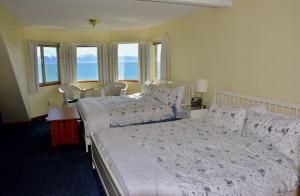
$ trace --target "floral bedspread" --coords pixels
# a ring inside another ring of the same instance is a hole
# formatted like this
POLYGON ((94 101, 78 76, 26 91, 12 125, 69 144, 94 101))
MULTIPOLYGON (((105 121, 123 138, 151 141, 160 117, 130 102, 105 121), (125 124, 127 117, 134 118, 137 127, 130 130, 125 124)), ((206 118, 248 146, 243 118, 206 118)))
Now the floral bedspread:
POLYGON ((97 131, 104 128, 116 127, 143 123, 147 123, 172 119, 176 118, 176 113, 175 109, 171 106, 165 104, 148 95, 138 93, 131 95, 126 96, 104 97, 96 97, 80 99, 78 106, 80 110, 84 116, 84 120, 88 123, 90 131, 91 132, 97 131))
POLYGON ((186 119, 172 122, 133 126, 121 128, 118 131, 122 132, 147 153, 150 158, 156 162, 175 178, 184 196, 201 195, 245 195, 254 196, 277 195, 280 193, 295 190, 298 183, 298 179, 294 162, 290 159, 272 148, 268 146, 234 132, 218 128, 195 121, 186 119))

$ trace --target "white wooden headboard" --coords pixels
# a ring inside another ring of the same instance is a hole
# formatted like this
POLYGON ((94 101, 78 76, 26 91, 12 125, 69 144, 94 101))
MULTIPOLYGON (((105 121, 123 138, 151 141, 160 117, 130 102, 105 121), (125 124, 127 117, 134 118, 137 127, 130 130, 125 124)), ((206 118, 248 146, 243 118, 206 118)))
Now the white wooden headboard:
POLYGON ((185 93, 183 98, 183 102, 182 105, 190 105, 190 103, 193 91, 192 93, 192 85, 190 85, 182 83, 171 81, 160 80, 156 80, 152 82, 155 84, 164 85, 165 85, 169 88, 175 88, 181 86, 185 86, 185 93))
POLYGON ((258 97, 245 95, 237 93, 229 92, 222 90, 216 89, 215 88, 212 102, 218 104, 224 104, 240 106, 254 106, 263 105, 265 109, 266 109, 271 112, 281 113, 294 116, 300 116, 300 104, 297 104, 280 101, 276 101, 269 99, 258 97))

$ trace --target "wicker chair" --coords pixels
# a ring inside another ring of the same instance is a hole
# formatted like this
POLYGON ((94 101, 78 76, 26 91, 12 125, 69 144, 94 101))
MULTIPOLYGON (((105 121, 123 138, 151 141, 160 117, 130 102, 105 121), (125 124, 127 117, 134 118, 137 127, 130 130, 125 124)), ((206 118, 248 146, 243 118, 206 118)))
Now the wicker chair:
POLYGON ((62 95, 63 103, 64 106, 74 106, 78 100, 78 99, 86 97, 86 95, 87 91, 92 90, 94 89, 90 88, 92 89, 82 89, 74 84, 69 84, 71 85, 67 85, 59 86, 58 89, 60 94, 62 95))
POLYGON ((115 96, 126 95, 126 93, 128 86, 126 83, 120 82, 114 82, 112 83, 106 84, 105 86, 101 88, 101 95, 102 97, 109 96, 115 96))

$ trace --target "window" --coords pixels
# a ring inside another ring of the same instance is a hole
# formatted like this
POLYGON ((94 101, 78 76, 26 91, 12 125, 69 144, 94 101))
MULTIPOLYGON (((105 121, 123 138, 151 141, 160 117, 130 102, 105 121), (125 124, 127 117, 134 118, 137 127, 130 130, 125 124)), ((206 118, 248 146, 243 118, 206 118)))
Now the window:
POLYGON ((118 80, 125 80, 138 81, 139 79, 138 57, 138 43, 130 43, 126 44, 118 44, 118 80))
POLYGON ((76 48, 77 50, 77 72, 76 76, 78 81, 98 81, 99 78, 98 73, 98 48, 95 46, 81 46, 76 48))
POLYGON ((155 75, 157 80, 160 80, 161 78, 161 43, 159 42, 155 43, 154 42, 155 50, 155 75))
POLYGON ((58 84, 60 83, 59 72, 59 63, 58 50, 59 46, 57 45, 38 45, 37 48, 37 53, 38 69, 39 85, 42 86, 49 85, 58 84))

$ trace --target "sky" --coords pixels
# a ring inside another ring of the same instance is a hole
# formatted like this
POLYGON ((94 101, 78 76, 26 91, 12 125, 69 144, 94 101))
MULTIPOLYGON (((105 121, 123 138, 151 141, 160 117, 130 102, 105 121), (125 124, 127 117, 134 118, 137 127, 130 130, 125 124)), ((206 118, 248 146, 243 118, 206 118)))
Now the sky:
POLYGON ((138 44, 136 43, 131 43, 127 44, 119 44, 118 47, 118 55, 121 56, 138 56, 138 44))
POLYGON ((77 56, 84 56, 90 54, 95 55, 93 56, 97 56, 97 48, 95 47, 77 47, 77 56))
MULTIPOLYGON (((119 44, 118 49, 118 55, 121 56, 134 56, 132 57, 138 56, 138 43, 129 43, 127 44, 119 44)), ((97 54, 97 48, 95 47, 78 47, 77 50, 77 56, 84 56, 90 54, 94 55, 95 57, 97 54)), ((47 56, 56 56, 56 48, 54 47, 44 47, 44 55, 47 56)))

